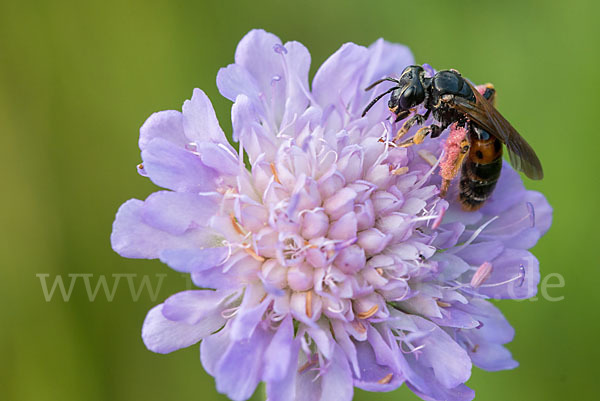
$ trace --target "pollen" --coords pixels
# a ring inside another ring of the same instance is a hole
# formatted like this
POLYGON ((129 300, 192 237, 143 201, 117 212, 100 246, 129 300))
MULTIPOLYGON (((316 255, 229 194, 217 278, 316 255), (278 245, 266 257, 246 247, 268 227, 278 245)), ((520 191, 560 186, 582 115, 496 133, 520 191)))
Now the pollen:
POLYGON ((409 169, 408 167, 404 166, 405 167, 400 167, 392 170, 391 173, 393 175, 402 175, 407 173, 409 169))
POLYGON ((272 161, 270 164, 270 168, 274 178, 275 182, 276 182, 279 184, 281 184, 281 182, 279 179, 277 171, 274 163, 272 161))
POLYGON ((436 300, 436 303, 438 306, 446 308, 452 306, 451 304, 440 300, 436 300))
POLYGON ((310 368, 316 364, 316 361, 315 361, 311 359, 304 364, 298 369, 298 373, 302 373, 310 368))
POLYGON ((236 232, 241 235, 246 235, 246 234, 242 226, 240 225, 235 216, 234 213, 230 213, 230 219, 233 227, 236 232))
MULTIPOLYGON (((427 162, 430 166, 434 166, 437 162, 437 159, 430 151, 423 149, 417 152, 420 157, 427 162)), ((408 169, 407 167, 404 168, 408 169)))
POLYGON ((312 318, 312 290, 309 290, 306 294, 306 301, 305 308, 305 312, 308 317, 308 318, 312 318))
POLYGON ((478 288, 480 286, 488 279, 492 272, 492 266, 490 262, 485 262, 481 264, 473 276, 470 282, 470 286, 474 288, 478 288))
POLYGON ((390 373, 388 374, 378 381, 379 384, 389 384, 393 377, 393 373, 390 373))
POLYGON ((357 313, 356 317, 357 316, 360 319, 367 319, 371 317, 377 312, 379 308, 378 305, 373 305, 368 311, 357 313))
POLYGON ((366 328, 365 327, 360 321, 356 320, 355 320, 351 322, 351 324, 356 331, 362 334, 366 332, 366 328))
POLYGON ((468 142, 466 139, 467 132, 465 128, 457 126, 453 124, 449 135, 444 146, 444 154, 440 163, 440 169, 439 174, 443 179, 442 186, 440 190, 440 195, 444 198, 451 180, 457 175, 468 150, 468 142))
POLYGON ((265 260, 265 258, 257 254, 252 248, 248 247, 244 248, 245 252, 248 253, 251 257, 260 262, 264 262, 265 260))

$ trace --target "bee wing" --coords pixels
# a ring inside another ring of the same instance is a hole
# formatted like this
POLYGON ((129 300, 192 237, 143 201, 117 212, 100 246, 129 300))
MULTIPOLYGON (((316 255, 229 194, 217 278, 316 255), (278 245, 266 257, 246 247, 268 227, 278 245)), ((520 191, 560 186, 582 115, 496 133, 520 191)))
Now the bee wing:
POLYGON ((455 97, 453 107, 467 115, 470 119, 478 124, 505 143, 507 147, 511 163, 514 168, 525 173, 529 178, 537 180, 543 178, 543 170, 540 161, 532 148, 507 120, 495 109, 493 105, 484 98, 474 86, 468 83, 475 95, 476 103, 472 103, 466 99, 459 97, 455 97))

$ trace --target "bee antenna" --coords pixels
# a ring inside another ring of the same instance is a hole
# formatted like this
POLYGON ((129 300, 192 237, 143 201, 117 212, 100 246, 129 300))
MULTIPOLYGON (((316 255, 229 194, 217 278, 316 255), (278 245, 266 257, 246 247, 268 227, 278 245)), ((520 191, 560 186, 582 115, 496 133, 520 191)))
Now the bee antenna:
POLYGON ((388 81, 393 82, 399 84, 400 82, 399 80, 394 78, 388 77, 387 77, 376 81, 363 90, 368 91, 370 90, 379 84, 385 81, 388 81))
POLYGON ((378 102, 381 98, 394 90, 401 88, 398 86, 396 86, 389 89, 383 93, 377 96, 367 105, 362 114, 361 117, 364 117, 368 111, 372 108, 374 104, 378 102))

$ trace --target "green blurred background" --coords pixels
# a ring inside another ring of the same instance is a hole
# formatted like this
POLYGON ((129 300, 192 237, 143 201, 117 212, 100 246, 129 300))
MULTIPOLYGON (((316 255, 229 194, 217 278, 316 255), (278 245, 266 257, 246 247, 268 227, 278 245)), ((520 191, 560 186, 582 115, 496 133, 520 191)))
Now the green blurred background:
MULTIPOLYGON (((304 42, 312 54, 312 72, 345 41, 368 45, 379 37, 410 45, 419 63, 427 62, 438 68, 456 68, 476 82, 494 82, 499 93, 499 108, 535 148, 544 165, 546 177, 542 182, 525 181, 528 187, 544 192, 555 210, 553 227, 533 250, 540 261, 542 277, 558 272, 565 278, 565 288, 551 288, 547 293, 565 300, 505 301, 498 303, 518 332, 510 348, 522 365, 514 371, 490 373, 475 369, 468 385, 477 390, 478 400, 597 400, 599 305, 598 211, 599 182, 597 174, 600 142, 597 128, 600 49, 599 3, 591 0, 553 1, 408 1, 194 2, 139 0, 69 1, 0 1, 0 162, 3 190, 0 199, 1 234, 0 325, 0 400, 36 400, 223 400, 199 362, 197 346, 162 357, 146 350, 139 335, 147 309, 188 285, 184 278, 157 262, 122 259, 110 249, 109 237, 115 212, 121 203, 132 197, 143 199, 157 188, 136 173, 138 128, 153 111, 179 108, 197 86, 210 96, 225 131, 230 132, 230 102, 219 96, 215 83, 217 69, 232 62, 236 44, 249 29, 260 26, 284 39, 304 42), (57 294, 46 303, 37 273, 49 274, 50 282, 59 274, 92 273, 92 285, 100 275, 138 274, 133 283, 138 286, 144 273, 157 285, 157 274, 167 274, 155 302, 146 290, 135 303, 123 278, 111 303, 102 293, 91 303, 80 280, 67 303, 57 294)), ((356 400, 417 400, 405 387, 393 393, 378 395, 357 391, 356 400)))

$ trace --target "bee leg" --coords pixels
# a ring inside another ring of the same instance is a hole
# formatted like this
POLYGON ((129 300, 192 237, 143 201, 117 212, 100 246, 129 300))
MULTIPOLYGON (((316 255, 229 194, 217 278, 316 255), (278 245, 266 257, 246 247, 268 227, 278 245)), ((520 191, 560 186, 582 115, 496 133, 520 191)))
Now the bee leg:
POLYGON ((394 142, 398 140, 404 136, 415 124, 422 125, 428 117, 429 111, 425 115, 415 114, 405 122, 394 138, 393 140, 394 142))
POLYGON ((428 136, 432 131, 432 126, 427 126, 419 129, 414 136, 409 139, 402 142, 397 145, 399 147, 408 147, 414 145, 416 145, 422 143, 426 136, 428 136))
POLYGON ((483 85, 485 89, 483 93, 482 94, 484 98, 488 100, 491 104, 495 106, 496 95, 496 91, 493 84, 489 83, 487 83, 483 85))
POLYGON ((442 165, 440 173, 442 177, 442 183, 440 189, 440 197, 445 197, 451 182, 456 176, 466 157, 470 149, 470 145, 469 141, 465 138, 460 142, 459 147, 459 152, 455 159, 446 166, 442 165))
POLYGON ((441 135, 441 134, 447 127, 447 125, 438 126, 436 125, 432 125, 431 128, 431 138, 436 138, 441 135))
MULTIPOLYGON (((396 118, 394 122, 396 123, 405 118, 409 116, 410 112, 409 110, 406 110, 402 111, 396 115, 396 118)), ((390 109, 391 111, 395 113, 395 108, 394 110, 390 109)))

